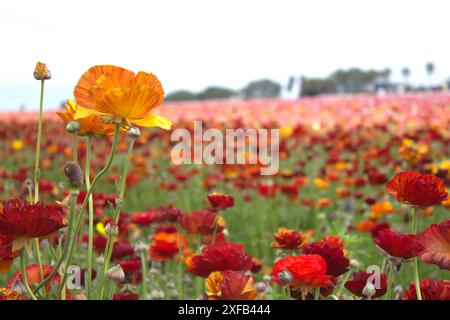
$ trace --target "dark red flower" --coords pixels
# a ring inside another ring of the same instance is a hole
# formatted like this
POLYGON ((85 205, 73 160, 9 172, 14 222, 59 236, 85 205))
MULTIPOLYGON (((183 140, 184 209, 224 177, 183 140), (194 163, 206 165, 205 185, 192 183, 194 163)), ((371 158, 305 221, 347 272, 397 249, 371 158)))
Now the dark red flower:
MULTIPOLYGON (((421 295, 423 300, 450 300, 450 280, 440 280, 424 279, 419 283, 421 295)), ((404 293, 402 300, 417 300, 416 288, 413 282, 409 287, 404 293)))
POLYGON ((218 234, 224 229, 225 225, 224 219, 218 216, 216 212, 208 209, 203 209, 194 211, 190 214, 185 212, 181 216, 180 223, 183 229, 184 229, 190 234, 211 235, 214 231, 215 227, 217 232, 218 234), (217 229, 216 227, 217 222, 217 229))
POLYGON ((232 196, 224 194, 216 193, 212 193, 207 196, 207 200, 213 209, 220 210, 224 210, 226 209, 234 206, 234 199, 232 196))
POLYGON ((385 223, 374 223, 372 227, 370 229, 371 234, 373 239, 377 239, 380 232, 385 229, 390 229, 390 227, 389 223, 383 222, 385 223))
POLYGON ((131 222, 138 225, 143 226, 148 226, 152 224, 156 220, 156 216, 154 212, 152 211, 148 211, 146 212, 137 212, 132 215, 130 221, 131 222))
POLYGON ((282 285, 288 284, 293 290, 300 289, 305 293, 309 291, 313 288, 325 287, 333 285, 331 280, 333 276, 326 275, 327 267, 326 262, 320 255, 314 254, 303 254, 299 256, 292 256, 280 259, 274 264, 272 280, 282 285), (281 283, 278 277, 281 272, 288 272, 291 277, 289 283, 281 283))
POLYGON ((348 271, 350 261, 345 257, 342 249, 338 247, 331 245, 325 241, 319 241, 311 244, 303 248, 303 254, 316 254, 321 256, 326 262, 327 267, 326 274, 334 277, 338 277, 348 271))
POLYGON ((256 258, 252 258, 252 266, 250 271, 254 274, 258 273, 261 269, 262 268, 262 264, 260 260, 256 258))
POLYGON ((12 248, 14 239, 0 234, 0 274, 3 273, 7 272, 10 268, 13 262, 13 260, 21 254, 21 251, 12 252, 12 248))
POLYGON ((63 209, 63 207, 55 204, 44 205, 43 203, 39 202, 35 204, 28 204, 26 201, 15 199, 7 201, 4 205, 0 204, 0 231, 3 235, 15 238, 33 238, 47 236, 56 231, 65 227, 64 219, 65 215, 63 209))
POLYGON ((379 283, 379 287, 377 287, 377 280, 373 273, 369 273, 365 271, 359 271, 352 274, 353 278, 344 283, 345 287, 353 294, 359 297, 368 298, 363 294, 363 290, 368 282, 369 278, 373 278, 370 282, 374 285, 375 289, 375 294, 370 298, 374 299, 382 296, 386 293, 387 289, 387 279, 385 274, 383 273, 380 274, 379 283))
POLYGON ((211 272, 216 271, 232 270, 233 271, 246 271, 252 268, 252 257, 244 251, 244 247, 242 245, 220 240, 213 245, 203 248, 201 255, 194 256, 188 263, 188 269, 192 274, 203 277, 207 277, 211 272))
POLYGON ((113 300, 139 300, 139 295, 133 292, 115 292, 113 296, 113 300))
POLYGON ((420 174, 415 172, 408 171, 402 172, 396 175, 386 186, 387 191, 399 201, 411 205, 425 207, 439 204, 447 198, 448 194, 445 190, 445 186, 442 180, 435 176, 428 174, 420 174))
POLYGON ((450 218, 440 224, 433 224, 428 227, 419 237, 419 242, 424 246, 424 250, 420 253, 420 257, 424 262, 437 265, 442 269, 450 270, 450 218))
POLYGON ((115 260, 123 258, 129 256, 133 256, 135 253, 134 249, 128 241, 118 241, 114 243, 114 245, 111 257, 115 260))
POLYGON ((390 229, 384 229, 378 233, 378 238, 373 240, 377 247, 384 253, 392 257, 408 260, 418 256, 420 252, 424 249, 423 245, 419 242, 416 235, 404 234, 399 234, 394 232, 390 229))
POLYGON ((125 281, 123 282, 135 285, 139 284, 142 280, 142 264, 140 258, 136 258, 132 259, 118 262, 125 274, 125 281))

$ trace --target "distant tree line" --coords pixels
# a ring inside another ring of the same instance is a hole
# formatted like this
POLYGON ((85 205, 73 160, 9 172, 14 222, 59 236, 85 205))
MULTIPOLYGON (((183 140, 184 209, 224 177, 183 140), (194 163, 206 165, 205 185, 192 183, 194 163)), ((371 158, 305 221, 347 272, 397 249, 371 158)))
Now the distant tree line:
POLYGON ((390 81, 391 71, 389 68, 378 70, 364 70, 359 68, 339 69, 335 71, 325 78, 321 78, 297 77, 291 76, 285 86, 270 79, 264 79, 253 81, 243 88, 238 90, 215 86, 209 87, 198 93, 182 90, 171 93, 166 96, 166 101, 182 101, 239 98, 246 99, 279 97, 283 91, 289 93, 289 97, 311 96, 327 94, 341 94, 374 93, 380 90, 391 91, 424 91, 434 89, 440 89, 439 86, 435 88, 431 87, 432 77, 435 70, 435 66, 431 61, 425 65, 425 69, 429 77, 429 84, 426 86, 416 87, 410 86, 409 79, 411 72, 408 67, 401 68, 401 73, 404 79, 403 83, 394 83, 390 81))

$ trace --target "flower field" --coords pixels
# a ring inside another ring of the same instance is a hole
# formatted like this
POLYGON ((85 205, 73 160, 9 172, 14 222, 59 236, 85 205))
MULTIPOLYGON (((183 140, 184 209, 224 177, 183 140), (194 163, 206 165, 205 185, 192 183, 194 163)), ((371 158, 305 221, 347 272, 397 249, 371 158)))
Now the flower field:
MULTIPOLYGON (((283 100, 239 100, 174 103, 162 103, 164 92, 158 78, 145 72, 135 73, 118 67, 96 66, 84 73, 74 88, 74 99, 66 103, 67 110, 49 111, 44 105, 43 114, 29 112, 0 114, 0 299, 116 299, 208 299, 212 300, 361 299, 450 300, 450 200, 447 193, 450 186, 450 93, 430 93, 384 96, 337 96, 283 100), (268 128, 279 129, 279 172, 270 176, 259 175, 261 164, 174 164, 171 160, 172 132, 177 129, 193 130, 193 121, 202 121, 204 128, 268 128)), ((42 87, 47 80, 45 65, 34 72, 42 87)))

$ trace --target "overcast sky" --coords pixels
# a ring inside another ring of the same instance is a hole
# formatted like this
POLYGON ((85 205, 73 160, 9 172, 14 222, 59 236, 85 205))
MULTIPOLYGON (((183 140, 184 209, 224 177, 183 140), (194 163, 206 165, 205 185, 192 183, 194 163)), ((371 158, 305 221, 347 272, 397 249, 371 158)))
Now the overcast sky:
POLYGON ((62 1, 40 0, 0 1, 0 110, 15 109, 24 104, 28 109, 35 108, 38 100, 39 83, 31 77, 36 61, 46 62, 51 71, 52 79, 47 82, 45 106, 56 107, 63 99, 71 97, 73 88, 81 74, 91 66, 97 64, 113 64, 137 71, 142 70, 155 73, 161 80, 167 93, 181 88, 198 91, 210 85, 219 85, 239 89, 251 80, 266 76, 285 83, 290 75, 325 76, 337 68, 359 67, 366 68, 381 68, 390 67, 393 71, 393 80, 401 80, 400 71, 405 65, 411 68, 411 82, 424 84, 428 81, 424 66, 427 61, 433 61, 437 67, 433 82, 441 81, 450 77, 450 39, 448 31, 450 0, 402 0, 383 0, 372 1, 356 0, 273 1, 255 0, 194 0, 122 1, 66 0, 62 1))

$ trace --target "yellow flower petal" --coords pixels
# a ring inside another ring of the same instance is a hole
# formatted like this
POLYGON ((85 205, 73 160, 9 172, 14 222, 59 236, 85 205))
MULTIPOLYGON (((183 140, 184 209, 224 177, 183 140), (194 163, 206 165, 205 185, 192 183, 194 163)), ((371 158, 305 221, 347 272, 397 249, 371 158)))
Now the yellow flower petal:
POLYGON ((172 122, 166 118, 163 117, 158 115, 152 114, 143 119, 134 120, 132 119, 126 119, 130 122, 139 126, 146 127, 157 127, 168 130, 171 128, 172 122))
POLYGON ((78 107, 74 115, 74 119, 77 120, 83 118, 84 118, 95 115, 107 115, 105 114, 93 109, 83 108, 85 107, 78 106, 78 107))

